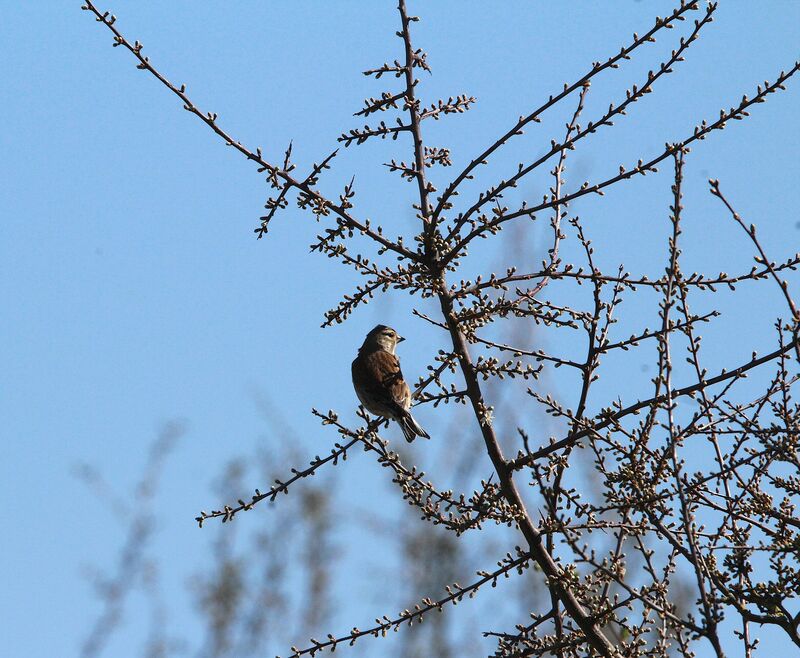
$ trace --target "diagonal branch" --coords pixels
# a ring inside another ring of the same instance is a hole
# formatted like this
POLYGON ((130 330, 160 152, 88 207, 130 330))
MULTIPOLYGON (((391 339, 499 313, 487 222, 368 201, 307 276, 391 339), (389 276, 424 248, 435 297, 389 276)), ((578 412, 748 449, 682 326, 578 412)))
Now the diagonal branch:
POLYGON ((489 157, 515 136, 522 134, 522 129, 532 122, 538 122, 540 115, 557 104, 569 95, 582 88, 598 74, 607 69, 617 69, 622 61, 629 60, 631 53, 644 44, 655 42, 654 35, 661 30, 671 28, 676 21, 684 20, 684 13, 698 9, 698 2, 694 0, 682 3, 666 18, 657 18, 653 27, 641 36, 634 34, 633 42, 629 46, 621 48, 619 52, 602 63, 598 62, 593 63, 592 69, 570 85, 565 84, 562 92, 549 97, 548 101, 526 116, 521 117, 516 124, 468 164, 456 177, 441 196, 433 213, 437 218, 444 209, 448 208, 450 199, 464 181, 470 179, 475 169, 480 165, 485 164, 489 157))
POLYGON ((604 189, 622 181, 631 179, 635 176, 657 171, 656 166, 668 158, 681 151, 694 142, 702 140, 715 131, 724 129, 729 121, 742 119, 750 115, 748 111, 753 105, 762 103, 769 94, 785 89, 785 83, 800 70, 800 61, 796 61, 788 71, 781 71, 775 81, 758 87, 756 95, 750 98, 745 95, 739 105, 728 110, 721 110, 719 119, 709 123, 704 120, 694 128, 692 135, 677 143, 667 144, 664 151, 646 162, 639 160, 636 166, 628 170, 624 166, 620 166, 620 173, 599 183, 591 185, 587 182, 577 190, 557 199, 546 201, 532 207, 524 206, 512 213, 504 213, 474 228, 443 256, 443 262, 448 263, 458 256, 472 240, 488 231, 494 231, 501 225, 514 219, 525 216, 529 217, 542 210, 550 209, 586 195, 594 193, 602 195, 604 189))
MULTIPOLYGON (((558 441, 552 442, 547 446, 528 454, 522 454, 508 463, 509 469, 516 470, 530 465, 535 461, 554 452, 575 444, 582 439, 594 433, 615 423, 622 418, 658 404, 663 404, 667 398, 667 392, 643 401, 639 401, 624 408, 619 405, 615 405, 618 409, 615 413, 610 410, 615 407, 606 407, 596 418, 597 422, 558 441)), ((724 369, 716 376, 679 389, 669 391, 671 398, 686 396, 727 380, 744 376, 748 371, 776 359, 794 349, 797 344, 796 340, 775 350, 761 357, 755 358, 729 371, 724 369)))
POLYGON ((518 557, 512 558, 510 553, 498 563, 498 569, 491 572, 477 572, 482 577, 464 588, 456 583, 447 587, 448 596, 435 601, 427 597, 414 606, 413 610, 405 609, 393 618, 385 616, 376 619, 376 625, 364 630, 355 627, 346 635, 338 637, 329 634, 324 642, 311 638, 312 646, 302 649, 293 646, 289 658, 298 658, 304 655, 314 656, 318 652, 329 649, 333 652, 339 644, 347 644, 351 646, 360 638, 370 635, 376 637, 383 635, 391 629, 397 630, 403 624, 411 625, 422 622, 424 615, 435 610, 442 611, 445 605, 451 603, 456 604, 465 597, 471 597, 484 585, 488 583, 496 584, 499 578, 514 570, 521 572, 528 566, 530 556, 517 549, 518 557))
POLYGON ((106 26, 114 35, 114 46, 122 46, 133 54, 139 62, 137 68, 148 71, 166 87, 183 101, 185 110, 195 115, 224 140, 227 145, 234 148, 248 159, 258 164, 261 171, 268 171, 281 179, 290 186, 299 190, 322 206, 334 212, 348 228, 368 236, 384 248, 412 261, 419 261, 419 255, 396 243, 370 228, 367 223, 361 222, 351 215, 345 207, 326 198, 306 181, 297 180, 289 173, 270 163, 264 159, 260 148, 250 150, 217 125, 217 114, 201 111, 186 94, 186 86, 182 85, 178 88, 156 69, 142 53, 142 44, 138 42, 131 44, 115 26, 116 17, 107 12, 101 12, 91 0, 85 0, 82 8, 94 14, 97 21, 106 26))

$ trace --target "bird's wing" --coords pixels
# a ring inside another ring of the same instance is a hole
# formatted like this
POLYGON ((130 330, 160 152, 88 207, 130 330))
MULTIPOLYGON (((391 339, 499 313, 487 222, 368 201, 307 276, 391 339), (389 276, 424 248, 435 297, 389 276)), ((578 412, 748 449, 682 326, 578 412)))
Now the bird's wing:
POLYGON ((375 383, 375 394, 388 404, 398 406, 403 412, 410 407, 410 390, 404 379, 400 366, 399 361, 395 355, 385 351, 377 351, 367 357, 366 362, 366 368, 369 374, 369 378, 375 383))

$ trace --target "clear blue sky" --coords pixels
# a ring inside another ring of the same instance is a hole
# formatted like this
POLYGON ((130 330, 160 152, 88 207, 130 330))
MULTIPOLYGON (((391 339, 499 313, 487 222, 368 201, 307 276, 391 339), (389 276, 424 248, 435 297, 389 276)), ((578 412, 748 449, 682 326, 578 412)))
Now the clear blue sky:
MULTIPOLYGON (((403 368, 414 378, 437 347, 433 331, 409 314, 410 303, 381 298, 336 328, 321 330, 322 312, 358 283, 348 269, 307 251, 318 226, 294 208, 277 217, 268 238, 256 242, 253 234, 269 190, 251 165, 219 141, 148 74, 136 70, 129 52, 112 48, 110 34, 79 9, 81 0, 4 3, 0 39, 3 60, 0 198, 0 425, 1 575, 0 632, 5 656, 74 656, 98 605, 82 574, 83 565, 111 566, 123 530, 71 474, 74 463, 91 462, 122 492, 129 491, 145 460, 147 447, 164 420, 184 418, 189 430, 166 471, 157 542, 166 565, 165 596, 176 602, 169 616, 179 625, 190 616, 183 567, 203 565, 212 535, 197 530, 193 519, 199 509, 217 504, 209 484, 227 458, 262 446, 266 430, 252 391, 265 391, 303 438, 297 454, 313 456, 334 439, 309 416, 310 407, 333 408, 352 419, 356 403, 349 381, 349 363, 366 330, 380 320, 395 325, 407 337, 403 368)), ((291 138, 301 171, 335 147, 336 136, 359 123, 351 114, 384 88, 359 72, 399 56, 394 2, 207 3, 101 0, 128 38, 142 40, 148 56, 238 139, 277 160, 291 138)), ((652 16, 668 14, 671 2, 447 2, 410 4, 424 19, 415 30, 415 43, 428 50, 434 73, 420 88, 426 100, 466 92, 479 100, 472 112, 431 125, 429 142, 451 146, 456 167, 548 95, 651 25, 652 16)), ((574 157, 573 180, 600 179, 684 136, 703 118, 711 118, 799 57, 800 2, 726 2, 682 64, 614 130, 597 134, 574 157)), ((697 145, 687 164, 688 235, 702 236, 703 251, 687 252, 692 268, 718 272, 742 241, 728 226, 705 190, 708 176, 720 178, 748 221, 756 221, 774 257, 792 255, 798 242, 800 79, 791 81, 788 91, 755 108, 752 117, 697 145)), ((664 242, 648 243, 653 220, 663 230, 669 198, 668 175, 628 183, 629 191, 612 194, 591 221, 592 239, 613 253, 620 223, 636 248, 623 256, 631 270, 646 270, 664 250, 664 242)), ((377 142, 344 153, 322 187, 333 194, 354 174, 361 213, 407 233, 412 190, 379 164, 407 152, 402 145, 377 142)), ((605 76, 592 88, 586 119, 617 101, 625 85, 639 81, 673 42, 660 41, 638 62, 605 76)), ((332 475, 346 478, 345 491, 379 504, 390 492, 365 456, 332 475)), ((753 308, 731 307, 748 345, 768 344, 770 319, 757 326, 746 321, 753 308)), ((560 113, 524 143, 534 153, 563 131, 560 113)), ((374 598, 355 613, 365 620, 395 609, 394 600, 374 598)), ((497 161, 506 172, 526 153, 520 145, 497 161)), ((715 348, 738 363, 735 341, 715 348)), ((236 523, 269 522, 263 510, 236 523)), ((449 450, 458 451, 459 437, 449 437, 449 450)), ((420 415, 435 426, 430 408, 420 415)))

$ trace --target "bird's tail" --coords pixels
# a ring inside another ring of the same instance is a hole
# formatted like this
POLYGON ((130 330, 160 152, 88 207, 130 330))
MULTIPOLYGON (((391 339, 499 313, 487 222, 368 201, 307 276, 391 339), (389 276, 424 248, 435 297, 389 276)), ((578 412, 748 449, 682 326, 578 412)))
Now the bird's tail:
POLYGON ((418 424, 410 413, 408 411, 399 421, 399 423, 406 439, 410 443, 418 436, 428 439, 430 439, 429 434, 418 424))

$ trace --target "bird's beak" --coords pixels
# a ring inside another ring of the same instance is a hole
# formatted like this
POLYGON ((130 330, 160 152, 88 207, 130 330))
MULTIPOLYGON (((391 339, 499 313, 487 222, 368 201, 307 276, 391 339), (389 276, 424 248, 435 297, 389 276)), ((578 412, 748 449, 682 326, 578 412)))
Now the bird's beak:
POLYGON ((398 335, 397 338, 397 343, 403 342, 406 339, 403 337, 398 335))

